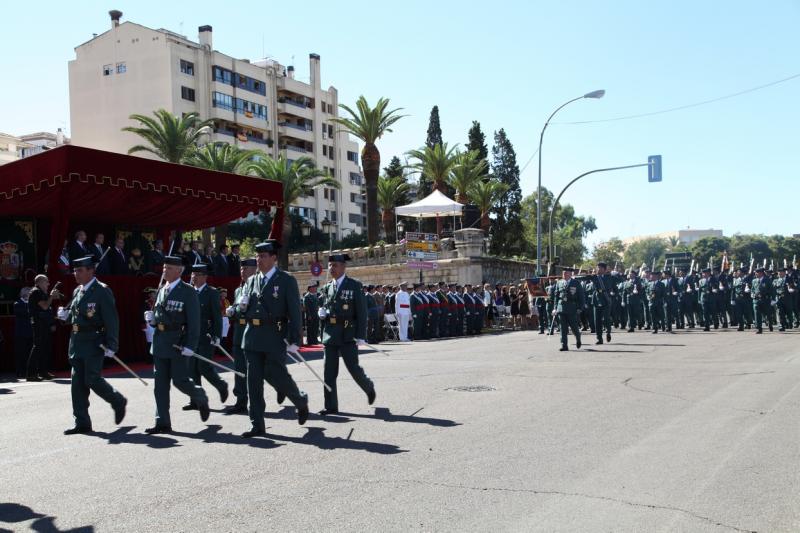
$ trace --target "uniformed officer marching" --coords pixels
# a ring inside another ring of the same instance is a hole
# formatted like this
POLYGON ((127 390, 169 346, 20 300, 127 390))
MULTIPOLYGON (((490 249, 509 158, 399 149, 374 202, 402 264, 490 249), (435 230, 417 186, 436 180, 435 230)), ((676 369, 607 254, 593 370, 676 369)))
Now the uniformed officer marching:
POLYGON ((607 264, 603 262, 599 262, 593 280, 593 300, 594 316, 589 318, 594 320, 594 331, 597 339, 596 344, 603 344, 603 332, 606 331, 606 341, 611 342, 611 318, 610 313, 615 284, 611 276, 607 271, 607 264))
POLYGON ((92 255, 72 261, 75 279, 78 284, 68 307, 60 309, 58 318, 71 325, 71 330, 68 352, 71 368, 71 394, 75 426, 64 431, 65 435, 90 433, 93 429, 89 413, 89 396, 91 390, 111 405, 114 411, 116 425, 121 423, 125 415, 127 400, 102 377, 103 357, 112 357, 118 349, 118 339, 119 323, 114 297, 109 287, 95 278, 95 264, 92 255), (105 345, 105 350, 99 346, 105 345))
MULTIPOLYGON (((242 341, 246 324, 246 320, 237 303, 241 298, 245 283, 256 271, 256 259, 251 258, 240 261, 240 274, 242 282, 234 293, 233 304, 226 309, 226 314, 230 319, 233 325, 233 337, 232 344, 233 348, 234 366, 236 371, 246 374, 247 370, 246 358, 242 346, 242 341)), ((235 404, 226 408, 225 414, 241 414, 247 412, 248 401, 246 377, 235 375, 233 392, 236 399, 235 404)))
POLYGON ((576 338, 576 347, 581 348, 581 335, 578 320, 578 312, 585 307, 585 299, 582 284, 571 276, 575 269, 569 268, 564 268, 562 274, 563 278, 556 283, 553 299, 554 298, 555 311, 558 315, 561 326, 561 342, 562 346, 559 351, 568 351, 568 330, 571 329, 576 338))
POLYGON ((770 280, 765 275, 765 269, 760 267, 756 269, 756 275, 751 281, 751 288, 750 293, 752 298, 756 330, 756 334, 763 334, 763 322, 767 322, 770 331, 773 331, 773 325, 770 299, 772 295, 770 280))
POLYGON ((302 341, 302 319, 297 281, 293 276, 277 268, 278 252, 282 244, 271 239, 256 245, 258 272, 248 279, 238 302, 247 322, 243 337, 242 344, 247 361, 247 375, 251 429, 241 435, 247 438, 265 434, 264 412, 265 406, 263 384, 266 380, 280 395, 288 398, 296 406, 299 425, 303 425, 308 417, 308 396, 300 390, 286 368, 286 350, 297 351, 302 341))
POLYGON ((151 351, 154 361, 154 391, 156 406, 155 425, 144 431, 149 434, 167 433, 172 430, 169 410, 170 404, 170 381, 182 392, 190 397, 192 403, 198 406, 201 420, 205 422, 210 415, 206 393, 190 379, 187 362, 183 357, 191 357, 197 347, 200 333, 200 309, 197 292, 192 286, 182 281, 180 277, 183 271, 182 257, 166 256, 164 260, 164 273, 165 285, 159 289, 154 310, 145 312, 145 320, 155 327, 151 351))
POLYGON ((697 290, 699 296, 699 300, 702 310, 704 331, 710 331, 710 327, 713 322, 714 329, 718 329, 719 325, 715 304, 716 296, 718 290, 715 285, 710 268, 706 268, 702 270, 702 278, 698 281, 697 290))
MULTIPOLYGON (((218 291, 207 284, 208 266, 202 263, 191 266, 191 285, 196 289, 200 311, 200 330, 197 353, 212 360, 214 353, 214 344, 218 344, 221 336, 222 328, 221 299, 218 291)), ((201 386, 201 379, 205 378, 218 392, 220 396, 220 401, 224 404, 229 395, 228 383, 220 377, 215 367, 209 363, 194 357, 188 359, 190 376, 197 386, 201 386)), ((185 410, 193 410, 198 408, 191 402, 182 408, 185 410)))
POLYGON ((340 357, 344 362, 346 367, 355 381, 367 395, 368 403, 372 405, 376 397, 374 385, 359 364, 358 346, 366 344, 367 312, 366 302, 360 281, 346 276, 346 262, 351 258, 346 254, 337 254, 329 257, 328 267, 331 281, 325 285, 321 295, 321 304, 319 316, 323 323, 324 367, 324 381, 332 390, 325 390, 325 408, 319 413, 323 415, 338 413, 338 398, 336 381, 338 376, 340 357))
POLYGON ((319 297, 317 293, 319 282, 315 281, 312 283, 308 283, 307 290, 303 297, 303 309, 305 314, 306 336, 306 345, 317 345, 319 342, 319 326, 320 324, 318 316, 319 302, 319 297))

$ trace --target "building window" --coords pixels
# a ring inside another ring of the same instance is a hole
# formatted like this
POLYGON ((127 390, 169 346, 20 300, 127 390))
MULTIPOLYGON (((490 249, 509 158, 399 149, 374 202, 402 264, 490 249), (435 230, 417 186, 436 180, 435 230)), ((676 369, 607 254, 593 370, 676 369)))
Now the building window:
POLYGON ((334 158, 334 148, 333 146, 329 146, 328 149, 328 155, 329 159, 333 160, 334 158))
POLYGON ((125 62, 121 62, 116 64, 116 72, 119 74, 125 73, 127 69, 126 67, 126 63, 125 62))
POLYGON ((183 86, 181 86, 181 97, 186 100, 194 102, 195 100, 195 91, 194 89, 183 86))
POLYGON ((109 64, 103 66, 102 70, 103 72, 103 76, 108 76, 112 74, 113 72, 113 65, 109 64))
POLYGON ((230 110, 233 110, 233 98, 232 96, 221 93, 215 91, 212 94, 212 103, 213 107, 230 110))
POLYGON ((347 159, 352 162, 356 164, 358 164, 358 156, 357 152, 347 151, 347 159))
POLYGON ((349 216, 349 223, 361 226, 362 224, 362 215, 357 213, 350 213, 349 216))
POLYGON ((223 83, 229 85, 233 85, 232 72, 226 69, 217 66, 213 66, 213 80, 217 82, 223 83))
POLYGON ((194 76, 194 64, 191 62, 181 59, 180 62, 180 69, 182 73, 189 75, 194 76))
POLYGON ((334 130, 333 125, 329 125, 327 126, 328 130, 328 134, 330 138, 333 138, 334 134, 334 130))
POLYGON ((351 185, 361 186, 362 184, 362 177, 359 173, 350 172, 350 181, 351 185))

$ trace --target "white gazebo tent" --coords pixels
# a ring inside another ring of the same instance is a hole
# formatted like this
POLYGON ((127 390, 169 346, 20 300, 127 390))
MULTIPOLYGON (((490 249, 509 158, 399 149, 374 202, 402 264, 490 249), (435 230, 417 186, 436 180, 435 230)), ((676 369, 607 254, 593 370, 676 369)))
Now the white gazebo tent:
POLYGON ((455 228, 455 217, 461 215, 464 205, 451 199, 438 190, 434 190, 430 195, 418 201, 395 209, 395 219, 398 216, 405 216, 417 218, 417 219, 450 216, 454 216, 454 230, 455 228))

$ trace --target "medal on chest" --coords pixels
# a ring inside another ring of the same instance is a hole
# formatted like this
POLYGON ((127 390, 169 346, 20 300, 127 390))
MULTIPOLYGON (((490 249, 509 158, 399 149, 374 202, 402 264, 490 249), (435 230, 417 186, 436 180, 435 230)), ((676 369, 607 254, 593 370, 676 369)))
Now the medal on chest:
POLYGON ((92 302, 87 304, 87 308, 86 315, 88 318, 92 318, 95 315, 96 311, 96 303, 92 302))

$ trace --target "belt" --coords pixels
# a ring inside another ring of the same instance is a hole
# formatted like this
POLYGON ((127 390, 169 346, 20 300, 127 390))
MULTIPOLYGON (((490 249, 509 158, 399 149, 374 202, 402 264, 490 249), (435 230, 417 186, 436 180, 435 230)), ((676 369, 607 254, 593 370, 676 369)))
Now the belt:
POLYGON ((80 326, 76 324, 72 324, 72 333, 86 333, 88 332, 93 333, 104 333, 106 329, 102 326, 80 326))
POLYGON ((279 330, 282 329, 283 325, 287 322, 285 319, 276 320, 272 319, 249 319, 245 321, 256 327, 269 324, 273 325, 277 325, 279 330))
POLYGON ((402 308, 410 308, 410 305, 406 304, 400 304, 399 307, 402 308))
POLYGON ((162 323, 158 323, 156 326, 157 330, 162 332, 169 331, 179 331, 184 329, 184 325, 183 324, 177 325, 169 325, 162 323))

